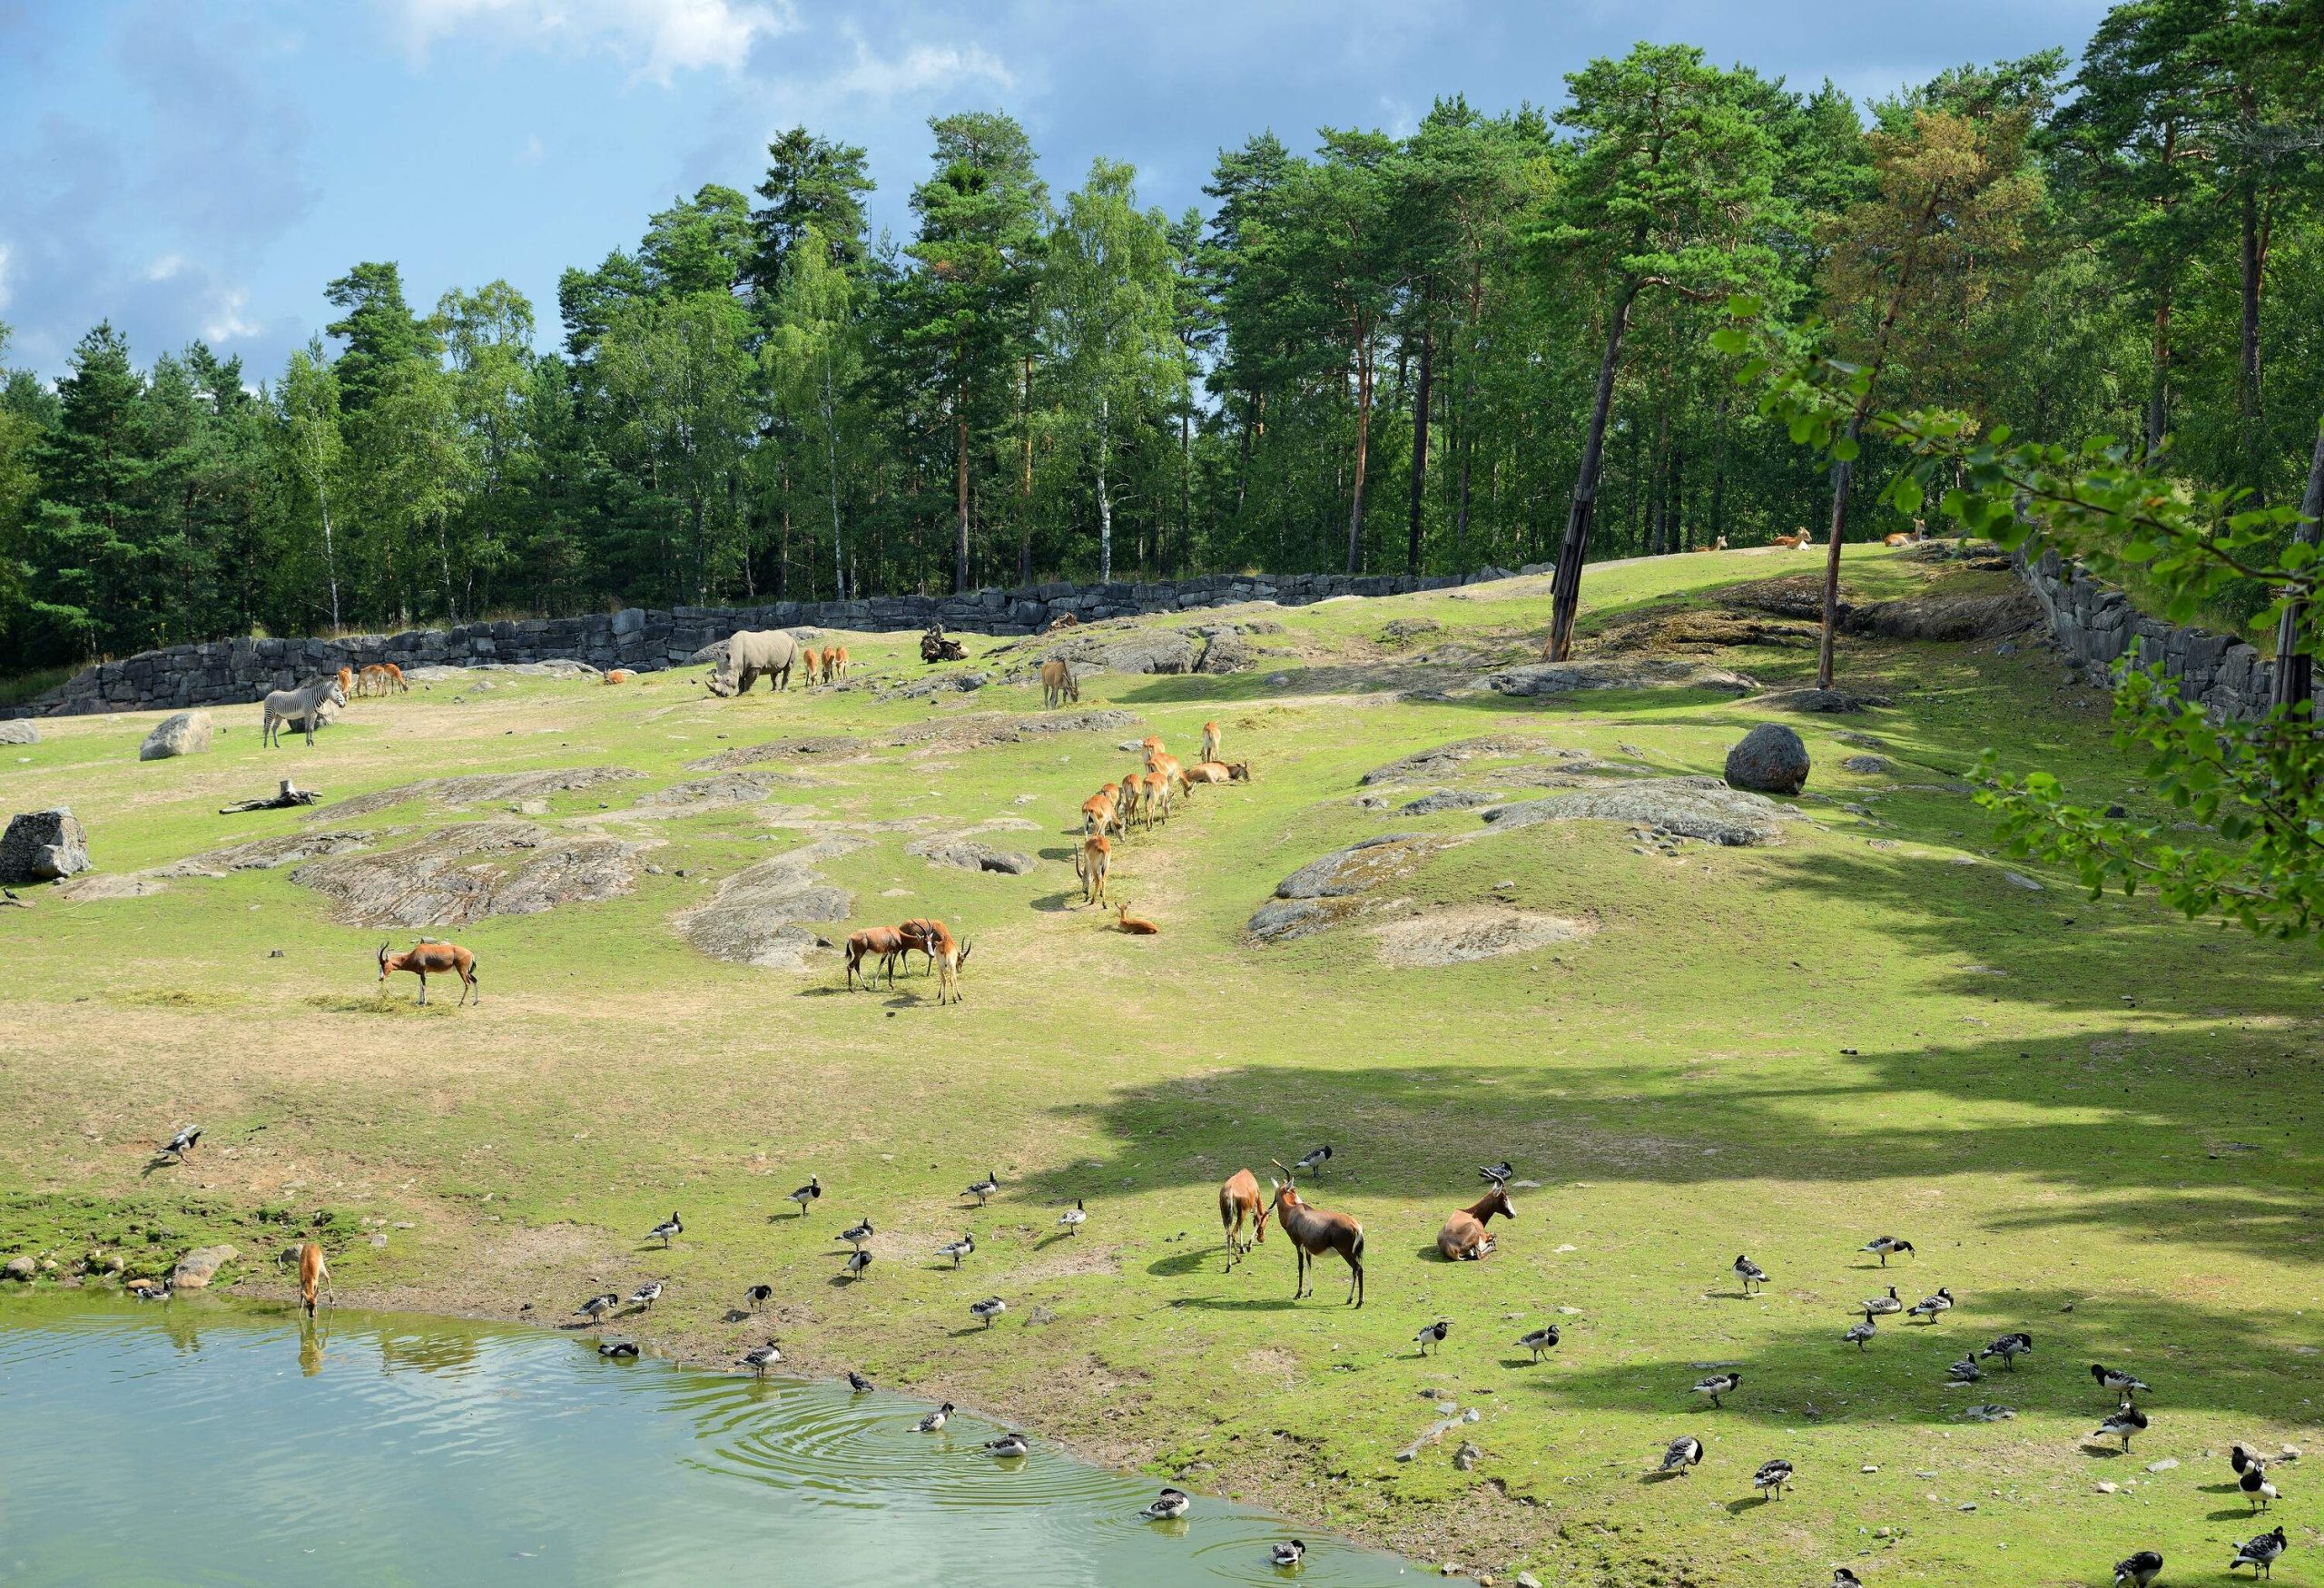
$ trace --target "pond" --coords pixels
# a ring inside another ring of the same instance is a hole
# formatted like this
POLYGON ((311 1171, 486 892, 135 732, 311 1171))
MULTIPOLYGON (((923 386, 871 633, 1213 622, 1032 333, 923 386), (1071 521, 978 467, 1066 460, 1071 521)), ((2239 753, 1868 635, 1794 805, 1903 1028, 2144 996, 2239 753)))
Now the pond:
POLYGON ((0 1578, 14 1583, 669 1583, 734 1580, 808 1584, 1192 1584, 1292 1582, 1359 1588, 1412 1579, 1402 1563, 1305 1529, 1306 1563, 1295 1573, 1270 1567, 1268 1547, 1295 1530, 1266 1514, 1198 1496, 1185 1522, 1147 1524, 1137 1514, 1159 1486, 1036 1445, 1029 1458, 1000 1463, 979 1449, 1002 1429, 962 1414, 938 1435, 912 1431, 928 1403, 819 1382, 725 1375, 598 1356, 592 1339, 437 1317, 327 1310, 317 1327, 289 1313, 210 1299, 107 1308, 72 1298, 18 1299, 0 1307, 0 1578))

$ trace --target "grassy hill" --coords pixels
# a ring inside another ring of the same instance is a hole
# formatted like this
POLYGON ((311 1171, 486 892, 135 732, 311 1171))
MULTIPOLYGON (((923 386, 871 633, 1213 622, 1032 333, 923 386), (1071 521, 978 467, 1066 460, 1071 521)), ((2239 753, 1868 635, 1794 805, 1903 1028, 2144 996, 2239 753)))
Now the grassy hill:
MULTIPOLYGON (((286 1292, 268 1258, 320 1214, 344 1298, 552 1321, 593 1291, 665 1278, 667 1297, 631 1327, 661 1351, 717 1363, 769 1328, 730 1317, 746 1284, 772 1284, 773 1327, 792 1360, 989 1407, 1084 1449, 1478 1570, 1569 1584, 1820 1584, 1843 1562, 1876 1584, 2094 1583, 2139 1546, 2207 1573, 2259 1527, 2225 1481, 2230 1441, 2317 1445, 2319 966, 2313 947, 2264 944, 1999 857, 1958 774, 1985 745, 2142 809, 2139 778, 2105 747, 2103 697, 2071 686, 2039 646, 1847 639, 1842 681, 1894 703, 1846 715, 1787 715, 1759 695, 1679 686, 1512 698, 1469 683, 1539 648, 1545 578, 1256 615, 1258 666, 1229 676, 1093 676, 1078 709, 1133 713, 1134 724, 1046 734, 1024 649, 923 669, 910 636, 853 636, 851 687, 714 701, 681 673, 614 688, 502 673, 355 704, 313 748, 261 749, 253 706, 202 756, 137 763, 153 715, 43 723, 44 744, 0 752, 8 810, 70 804, 114 880, 276 835, 360 832, 359 860, 487 819, 526 830, 458 867, 482 891, 544 857, 609 875, 602 898, 458 927, 480 961, 481 1008, 373 993, 373 952, 417 930, 349 923, 290 866, 169 877, 0 914, 11 972, 0 988, 0 1249, 123 1255, 147 1272, 202 1238, 234 1240, 238 1293, 286 1292), (714 959, 675 927, 749 868, 803 851, 862 925, 937 912, 973 943, 962 1008, 937 1008, 930 981, 849 993, 828 950, 788 972, 714 959), (1817 770, 1769 845, 1674 844, 1604 820, 1489 827, 1474 807, 1402 814, 1433 788, 1530 801, 1642 777, 1719 772, 1728 746, 1764 719, 1797 726, 1817 770), (1187 760, 1206 719, 1256 781, 1197 792, 1167 827, 1119 851, 1113 890, 1164 932, 1130 939, 1077 904, 1068 829, 1079 803, 1152 732, 1187 760), (1366 1224, 1370 1304, 1351 1310, 1336 1258, 1298 1306, 1281 1236, 1224 1274, 1216 1185, 1328 1141, 1336 1152, 1311 1197, 1366 1224), (1262 945, 1244 927, 1285 876, 1340 846, 1392 833, 1420 835, 1329 931, 1262 945), (1448 1266, 1432 1238, 1504 1155, 1521 1181, 1494 1257, 1448 1266), (1417 967, 1391 962, 1471 926, 1542 918, 1566 933, 1507 954, 1417 967), (2079 1442, 2112 1406, 2090 1362, 2124 1365, 2154 1385, 2129 1457, 2079 1442), (1841 1343, 1855 1305, 1894 1283, 1906 1302, 1947 1285, 1960 1306, 1931 1325, 1885 1320, 1866 1352, 1841 1343), (962 832, 1039 863, 1021 877, 931 863, 907 845, 962 832), (2018 1371, 1948 1387, 1946 1364, 2014 1328, 2037 1343, 2018 1371), (327 795, 316 811, 216 815, 289 773, 327 795), (1399 757, 1482 737, 1505 752, 1364 783, 1399 757), (1394 1455, 1439 1415, 1429 1390, 1482 1415, 1405 1463, 1394 1455), (848 1285, 837 1230, 868 1214, 875 1266, 848 1285), (1683 1483, 1642 1475, 1679 1434, 1709 1448, 1683 1483), (150 1146, 185 1121, 209 1129, 191 1163, 154 1168, 150 1146), (563 788, 425 780, 610 767, 563 788), (1748 1478, 1771 1455, 1797 1465, 1797 1492, 1762 1504, 1748 1478), (1714 1364, 1744 1378, 1719 1411, 1689 1392, 1714 1364), (1565 1343, 1539 1366, 1509 1342, 1552 1320, 1565 1343), (1440 1358, 1414 1358, 1413 1331, 1441 1315, 1454 1323, 1440 1358), (975 670, 997 681, 911 698, 898 686, 975 670), (1857 1248, 1884 1232, 1916 1244, 1885 1274, 1857 1248), (957 1274, 929 1254, 967 1228, 980 1249, 957 1274), (640 1238, 675 1207, 687 1230, 667 1254, 640 1238), (1747 1300, 1728 1268, 1742 1251, 1772 1276, 1747 1300), (783 1197, 812 1171, 829 1191, 804 1218, 783 1197), (990 1169, 1005 1188, 983 1212, 956 1193, 990 1169), (988 1332, 966 1310, 993 1294, 1010 1310, 988 1332)), ((1806 561, 1732 552, 1593 569, 1583 655, 1671 655, 1787 688, 1813 676, 1812 644, 1735 644, 1732 592, 1806 561)), ((1863 549, 1846 565, 1852 598, 1993 594, 2007 580, 1863 549)), ((2312 1581, 2316 1494, 2285 1466, 2286 1582, 2312 1581)))

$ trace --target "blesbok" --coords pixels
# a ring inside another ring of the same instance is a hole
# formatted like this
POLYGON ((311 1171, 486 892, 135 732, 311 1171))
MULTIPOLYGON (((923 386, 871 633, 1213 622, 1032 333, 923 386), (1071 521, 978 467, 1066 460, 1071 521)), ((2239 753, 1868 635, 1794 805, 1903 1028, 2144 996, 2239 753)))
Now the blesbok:
MULTIPOLYGON (((850 933, 844 944, 846 984, 852 988, 865 959, 874 955, 880 958, 891 988, 895 961, 906 949, 907 942, 901 931, 893 927, 872 927, 850 933)), ((875 972, 866 971, 862 972, 864 985, 868 990, 875 972)))
POLYGON ((1129 935, 1159 935, 1160 928, 1152 921, 1128 916, 1128 902, 1124 902, 1118 906, 1117 930, 1129 935))
POLYGON ((1201 733, 1201 746, 1199 759, 1202 763, 1217 761, 1220 753, 1221 735, 1218 725, 1215 721, 1206 721, 1201 733))
POLYGON ((1309 1277, 1310 1266, 1325 1251, 1337 1252, 1353 1270, 1349 1303, 1361 1309, 1364 1287, 1364 1235, 1361 1223, 1349 1216, 1320 1210, 1301 1198, 1287 1169, 1277 1160, 1273 1164, 1285 1178, 1279 1181, 1270 1179, 1274 1189, 1274 1211, 1278 1227, 1294 1244, 1297 1258, 1297 1281, 1293 1300, 1313 1293, 1309 1277))
POLYGON ((958 969, 966 960, 972 945, 956 941, 942 921, 928 918, 907 921, 895 929, 904 942, 901 952, 905 956, 916 949, 928 957, 931 969, 939 978, 938 999, 940 1004, 948 1001, 963 1001, 958 984, 958 969))
POLYGON ((1231 1272, 1236 1262, 1262 1240, 1269 1209, 1260 1197, 1256 1179, 1249 1169, 1243 1168, 1228 1178, 1218 1189, 1218 1207, 1227 1250, 1226 1271, 1231 1272), (1246 1216, 1253 1219, 1251 1241, 1245 1243, 1240 1238, 1246 1216))
POLYGON ((286 724, 302 724, 306 744, 312 746, 323 704, 343 707, 348 697, 336 676, 325 676, 295 690, 276 690, 266 695, 262 709, 262 745, 279 745, 281 727, 286 724))
MULTIPOLYGON (((299 1287, 302 1305, 307 1317, 311 1317, 316 1315, 318 1286, 329 1286, 330 1273, 323 1251, 319 1243, 310 1240, 301 1244, 298 1253, 299 1287)), ((335 1307, 335 1288, 330 1297, 335 1307)))
POLYGON ((1438 1250, 1448 1260, 1475 1260, 1492 1253, 1494 1243, 1486 1228, 1495 1215, 1513 1220, 1514 1215, 1505 1182, 1496 1181, 1490 1191, 1475 1203, 1449 1216, 1437 1238, 1438 1250))
POLYGON ((1052 708, 1068 701, 1078 704, 1079 698, 1078 679, 1068 663, 1059 657, 1045 662, 1039 671, 1044 695, 1044 708, 1052 708))
POLYGON ((1082 829, 1085 838, 1093 836, 1101 837, 1110 829, 1118 826, 1118 814, 1114 796, 1102 791, 1082 804, 1082 829))
POLYGON ((1111 844, 1101 831, 1087 834, 1076 853, 1076 876, 1083 884, 1085 905, 1102 905, 1110 865, 1111 844))
POLYGON ((427 982, 428 974, 458 974, 464 986, 458 1005, 465 1006, 472 991, 479 1006, 481 1000, 476 968, 476 956, 467 949, 452 942, 421 939, 409 951, 391 953, 389 942, 384 940, 378 950, 379 981, 382 991, 391 973, 408 971, 418 975, 419 982, 419 1004, 427 1004, 427 982))

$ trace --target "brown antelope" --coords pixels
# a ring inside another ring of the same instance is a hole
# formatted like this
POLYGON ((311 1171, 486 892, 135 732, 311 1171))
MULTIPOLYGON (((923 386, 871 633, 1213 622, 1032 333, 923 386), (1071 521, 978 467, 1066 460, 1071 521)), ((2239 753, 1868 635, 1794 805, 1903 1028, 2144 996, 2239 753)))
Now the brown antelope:
POLYGON ((876 972, 862 970, 864 960, 878 955, 892 988, 895 960, 907 949, 907 940, 897 927, 872 927, 850 933, 844 944, 846 982, 852 988, 859 971, 862 972, 864 986, 868 989, 876 972))
POLYGON ((419 977, 419 1004, 427 1004, 427 981, 428 974, 457 974, 464 983, 459 1006, 465 1006, 472 991, 480 1006, 480 988, 478 984, 475 954, 455 943, 422 939, 411 949, 399 953, 390 952, 389 944, 384 940, 378 950, 379 981, 382 991, 390 974, 408 970, 419 977))
POLYGON ((1226 1271, 1231 1272, 1236 1262, 1262 1240, 1269 1209, 1261 1199, 1256 1177, 1246 1168, 1230 1176, 1219 1188, 1218 1205, 1227 1251, 1226 1271), (1252 1219, 1253 1235, 1247 1244, 1240 1239, 1246 1216, 1252 1219))
POLYGON ((1159 773, 1145 774, 1142 803, 1149 829, 1157 818, 1167 826, 1171 812, 1171 790, 1168 779, 1159 773))
POLYGON ((1125 933, 1134 935, 1158 935, 1160 932, 1159 926, 1148 920, 1128 916, 1128 904, 1126 901, 1118 906, 1118 929, 1125 933))
POLYGON ((1798 528, 1791 536, 1778 536, 1773 538, 1773 546, 1788 549, 1797 549, 1805 547, 1807 540, 1807 531, 1803 528, 1798 528))
POLYGON ((822 657, 825 683, 844 682, 850 668, 850 656, 844 645, 834 644, 823 649, 822 657))
POLYGON ((604 675, 602 682, 606 686, 615 686, 625 684, 633 680, 636 675, 632 671, 625 668, 615 668, 608 671, 604 675))
POLYGON ((342 694, 351 696, 357 692, 357 679, 351 669, 347 665, 341 665, 338 669, 336 676, 342 694))
POLYGON ((1039 672, 1043 688, 1045 707, 1054 707, 1068 701, 1078 704, 1079 698, 1078 679, 1068 663, 1059 657, 1045 662, 1039 672))
POLYGON ((1907 534, 1901 532, 1893 532, 1884 536, 1883 546, 1889 547, 1899 547, 1911 544, 1911 538, 1907 534))
POLYGON ((401 670, 396 664, 370 664, 361 668, 358 680, 358 693, 367 695, 375 694, 384 695, 399 689, 408 692, 409 686, 403 677, 401 670))
POLYGON ((820 654, 814 646, 802 646, 800 655, 806 685, 811 688, 822 680, 820 654))
POLYGON ((1140 748, 1149 765, 1156 757, 1165 753, 1164 742, 1159 736, 1148 735, 1140 743, 1140 748))
POLYGON ((1223 785, 1230 781, 1228 771, 1225 764, 1206 761, 1186 769, 1186 782, 1189 787, 1208 784, 1223 785))
POLYGON ((1053 632, 1074 627, 1078 626, 1079 620, 1074 613, 1068 611, 1059 615, 1049 623, 1044 632, 1053 632))
MULTIPOLYGON (((1102 837, 1108 830, 1118 825, 1118 813, 1113 796, 1103 791, 1082 804, 1082 829, 1086 839, 1090 836, 1102 837)), ((1109 790, 1116 785, 1108 784, 1109 790)))
POLYGON ((1505 1183, 1496 1182, 1490 1192, 1468 1208, 1450 1215, 1436 1238, 1439 1251, 1447 1260, 1475 1260, 1492 1252, 1495 1243, 1485 1228, 1493 1216, 1513 1220, 1514 1215, 1505 1183))
POLYGON ((910 920, 895 929, 904 942, 901 952, 906 957, 914 948, 925 954, 939 981, 938 1003, 964 1001, 958 984, 958 967, 966 961, 972 945, 957 942, 942 922, 932 918, 910 920))
POLYGON ((1200 761, 1206 762, 1217 761, 1220 753, 1221 735, 1217 724, 1214 721, 1206 721, 1202 728, 1200 761))
POLYGON ((1161 775, 1169 784, 1185 786, 1186 776, 1182 764, 1176 757, 1157 751, 1149 755, 1147 764, 1148 771, 1161 775))
MULTIPOLYGON (((323 1251, 320 1244, 310 1240, 301 1244, 298 1253, 299 1285, 301 1301, 306 1316, 311 1317, 316 1314, 318 1285, 329 1285, 330 1273, 323 1251)), ((335 1288, 332 1292, 332 1300, 335 1307, 335 1288)))
POLYGON ((1122 814, 1122 830, 1126 837, 1133 824, 1141 821, 1151 830, 1152 814, 1147 799, 1147 789, 1142 774, 1132 772, 1125 774, 1120 784, 1120 808, 1122 814))
POLYGON ((1282 1181, 1272 1180, 1275 1213, 1278 1227, 1293 1243, 1297 1256, 1297 1278, 1294 1301, 1312 1293, 1309 1273, 1311 1264, 1327 1250, 1340 1254, 1353 1270, 1349 1303, 1361 1309, 1365 1281, 1363 1262, 1365 1238, 1360 1222, 1348 1216, 1319 1210, 1301 1198, 1290 1178, 1290 1172, 1276 1160, 1274 1166, 1285 1176, 1282 1181))
POLYGON ((1111 845, 1101 831, 1086 835, 1076 855, 1077 876, 1082 883, 1086 905, 1102 905, 1109 870, 1111 845))
POLYGON ((1723 534, 1717 537, 1711 545, 1691 548, 1698 553, 1721 551, 1728 549, 1727 538, 1723 534))

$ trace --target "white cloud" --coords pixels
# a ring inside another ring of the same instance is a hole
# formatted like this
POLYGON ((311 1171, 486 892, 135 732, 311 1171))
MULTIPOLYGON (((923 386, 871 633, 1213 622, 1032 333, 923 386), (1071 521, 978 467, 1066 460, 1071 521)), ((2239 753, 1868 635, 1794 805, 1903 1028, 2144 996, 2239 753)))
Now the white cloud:
POLYGON ((246 290, 238 288, 220 291, 203 327, 204 340, 214 344, 226 342, 233 339, 256 335, 264 330, 262 323, 242 320, 241 311, 247 306, 248 293, 246 290))
POLYGON ((920 45, 893 59, 876 56, 859 35, 855 39, 856 59, 852 65, 828 77, 825 87, 836 95, 891 98, 961 84, 970 79, 981 79, 1005 90, 1015 86, 1015 78, 1000 59, 978 44, 966 47, 920 45))
POLYGON ((795 25, 789 0, 395 0, 408 47, 419 55, 440 38, 480 35, 517 48, 608 52, 637 74, 666 84, 676 72, 714 67, 739 70, 756 41, 789 33, 795 25))
POLYGON ((159 256, 147 265, 143 273, 148 281, 166 281, 177 276, 182 269, 184 261, 179 253, 172 252, 159 256))

